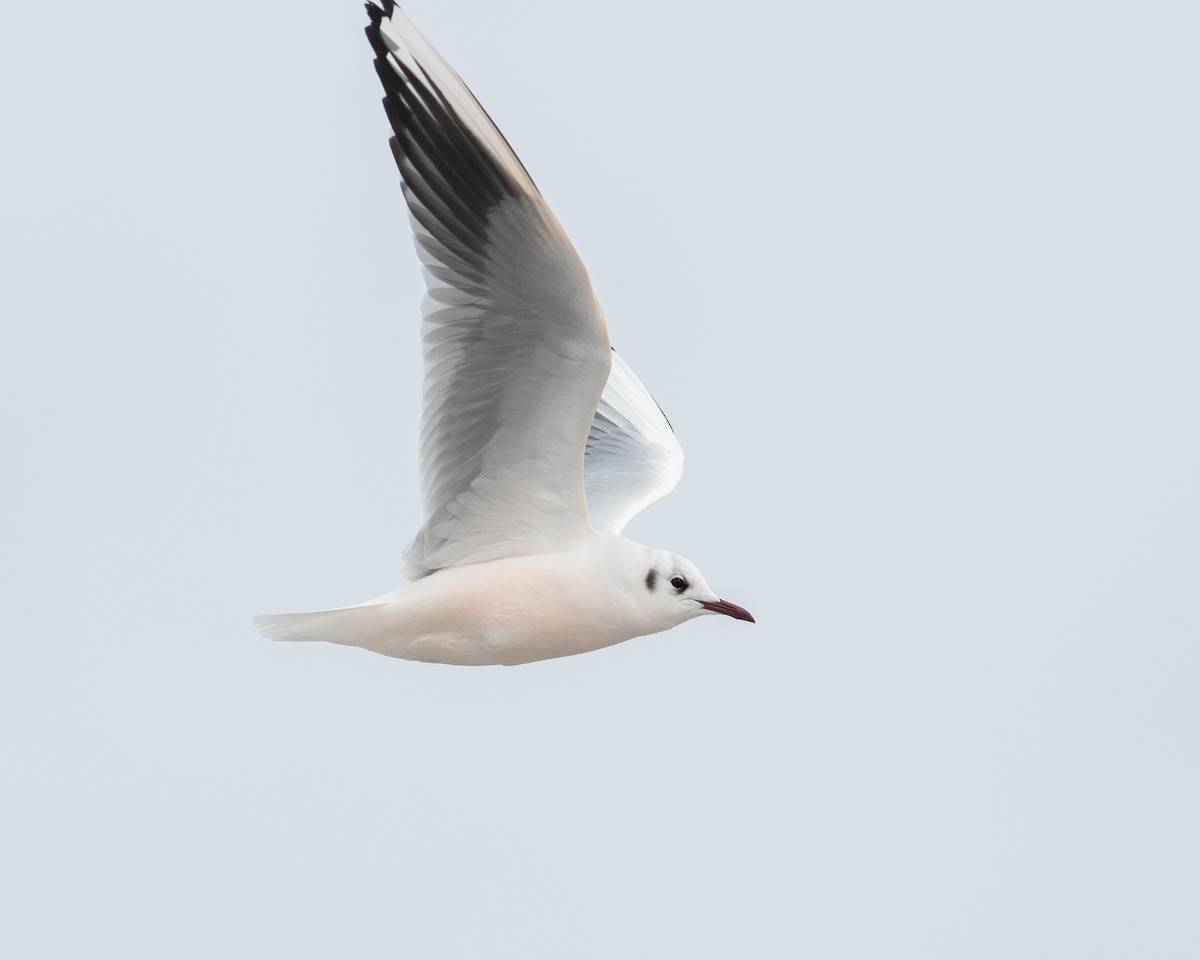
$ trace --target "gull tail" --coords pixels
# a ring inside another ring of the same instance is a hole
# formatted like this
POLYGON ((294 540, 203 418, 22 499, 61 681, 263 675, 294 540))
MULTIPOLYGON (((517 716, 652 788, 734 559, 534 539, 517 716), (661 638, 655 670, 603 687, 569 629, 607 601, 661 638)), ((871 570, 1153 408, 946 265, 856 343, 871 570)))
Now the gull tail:
POLYGON ((293 641, 324 641, 343 644, 364 645, 363 641, 374 636, 378 630, 380 605, 372 604, 327 610, 295 613, 257 615, 252 621, 266 639, 293 641))

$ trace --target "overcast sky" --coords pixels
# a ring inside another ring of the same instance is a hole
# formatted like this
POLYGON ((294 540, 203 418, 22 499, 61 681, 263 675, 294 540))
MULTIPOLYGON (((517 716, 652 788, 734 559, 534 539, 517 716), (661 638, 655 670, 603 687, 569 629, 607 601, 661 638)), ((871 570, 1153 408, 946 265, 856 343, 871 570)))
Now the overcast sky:
POLYGON ((358 2, 161 4, 112 2, 14 6, 0 35, 3 108, 0 213, 5 632, 1 662, 0 953, 13 958, 791 958, 1194 958, 1200 951, 1200 697, 1200 182, 1200 7, 1188 2, 886 3, 414 0, 408 12, 462 74, 521 156, 586 260, 615 342, 670 416, 689 458, 679 491, 630 525, 629 536, 689 556, 720 594, 754 611, 757 626, 712 617, 589 655, 509 669, 425 666, 331 645, 268 644, 249 625, 254 613, 352 604, 398 585, 402 548, 420 522, 416 472, 419 277, 358 2))

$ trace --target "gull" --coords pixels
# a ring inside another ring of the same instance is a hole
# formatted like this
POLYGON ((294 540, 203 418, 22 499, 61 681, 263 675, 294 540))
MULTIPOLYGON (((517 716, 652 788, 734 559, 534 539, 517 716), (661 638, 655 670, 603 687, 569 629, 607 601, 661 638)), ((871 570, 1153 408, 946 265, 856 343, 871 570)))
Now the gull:
POLYGON ((606 325, 583 263, 514 151, 460 78, 393 2, 368 3, 368 36, 385 93, 383 103, 394 134, 390 141, 428 291, 421 308, 424 375, 420 451, 424 522, 404 555, 408 584, 362 604, 332 610, 259 616, 254 622, 268 639, 345 643, 403 659, 465 665, 513 665, 583 653, 671 628, 704 614, 721 614, 753 623, 749 611, 714 594, 692 562, 667 551, 641 545, 619 535, 630 519, 674 490, 682 472, 683 453, 664 414, 609 341, 606 325))

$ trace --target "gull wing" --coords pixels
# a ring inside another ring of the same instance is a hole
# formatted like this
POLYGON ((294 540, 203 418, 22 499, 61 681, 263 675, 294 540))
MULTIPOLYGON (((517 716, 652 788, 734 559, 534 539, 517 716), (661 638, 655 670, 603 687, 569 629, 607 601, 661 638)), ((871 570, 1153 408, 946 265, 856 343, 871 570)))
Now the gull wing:
POLYGON ((512 149, 459 77, 390 0, 379 6, 369 3, 367 35, 376 54, 375 66, 385 89, 384 105, 394 133, 390 143, 402 180, 427 289, 423 307, 424 397, 420 456, 425 518, 405 556, 409 577, 420 577, 442 567, 550 551, 587 534, 587 516, 583 480, 584 447, 609 373, 611 352, 603 317, 580 258, 512 149))
POLYGON ((610 375, 591 425, 587 439, 584 463, 584 480, 590 524, 597 529, 619 534, 632 517, 670 493, 676 486, 683 471, 684 455, 667 418, 625 361, 614 350, 610 375))

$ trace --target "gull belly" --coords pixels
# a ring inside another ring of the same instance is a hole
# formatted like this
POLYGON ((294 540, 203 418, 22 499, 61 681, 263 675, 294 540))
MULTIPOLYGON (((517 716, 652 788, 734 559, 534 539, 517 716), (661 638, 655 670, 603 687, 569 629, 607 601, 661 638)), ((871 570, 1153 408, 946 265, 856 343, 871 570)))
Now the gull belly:
POLYGON ((513 665, 584 653, 667 628, 639 598, 637 582, 623 583, 619 558, 630 551, 646 549, 621 538, 596 533, 567 552, 517 557, 446 568, 360 605, 336 610, 260 617, 257 624, 270 638, 284 640, 319 640, 360 647, 396 658, 460 665, 513 665))

